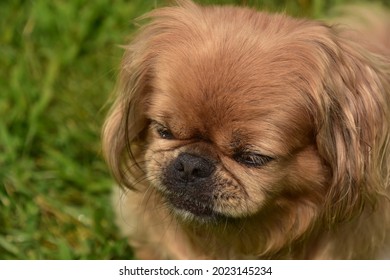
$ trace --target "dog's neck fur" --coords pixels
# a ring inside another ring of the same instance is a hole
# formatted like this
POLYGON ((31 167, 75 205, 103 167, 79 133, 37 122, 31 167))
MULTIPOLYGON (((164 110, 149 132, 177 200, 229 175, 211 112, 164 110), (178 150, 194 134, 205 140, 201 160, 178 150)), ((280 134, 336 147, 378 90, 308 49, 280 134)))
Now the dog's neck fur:
MULTIPOLYGON (((190 238, 193 246, 192 250, 199 250, 199 256, 218 259, 315 259, 372 259, 389 258, 390 255, 382 255, 390 252, 389 227, 384 221, 389 221, 388 209, 380 210, 372 213, 368 210, 348 222, 339 223, 328 227, 321 223, 313 224, 306 224, 299 228, 297 220, 293 228, 285 232, 277 221, 261 220, 266 215, 258 215, 245 219, 234 225, 221 225, 214 227, 195 225, 182 225, 183 232, 190 238), (353 231, 356 236, 352 239, 347 236, 353 231), (376 230, 382 226, 382 231, 376 230), (275 227, 271 228, 274 223, 275 227)), ((275 220, 278 216, 271 216, 275 220)))
MULTIPOLYGON (((287 233, 283 231, 275 215, 269 215, 265 212, 236 222, 229 221, 209 224, 179 219, 166 207, 161 208, 161 198, 159 194, 149 189, 150 193, 130 192, 119 195, 122 202, 118 204, 119 222, 135 250, 136 257, 144 259, 362 259, 376 259, 380 258, 385 259, 390 257, 390 239, 388 235, 390 222, 389 209, 377 209, 373 213, 366 211, 350 221, 334 225, 330 227, 319 224, 304 223, 301 216, 299 222, 301 232, 297 232, 298 227, 296 223, 287 233), (135 217, 143 217, 134 224, 127 224, 131 220, 136 221, 135 217), (348 238, 350 232, 354 232, 354 239, 348 238), (382 231, 377 230, 382 227, 382 231)), ((378 205, 387 205, 385 202, 378 205)))

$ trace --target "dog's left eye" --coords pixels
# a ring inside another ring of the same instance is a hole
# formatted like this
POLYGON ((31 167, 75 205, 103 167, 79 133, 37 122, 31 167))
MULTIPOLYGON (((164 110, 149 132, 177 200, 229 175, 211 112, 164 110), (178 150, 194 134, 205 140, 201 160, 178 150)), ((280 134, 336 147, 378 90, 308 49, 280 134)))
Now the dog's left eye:
POLYGON ((251 152, 238 152, 233 156, 234 160, 235 160, 240 163, 250 167, 260 167, 266 164, 274 159, 274 158, 260 154, 251 152))

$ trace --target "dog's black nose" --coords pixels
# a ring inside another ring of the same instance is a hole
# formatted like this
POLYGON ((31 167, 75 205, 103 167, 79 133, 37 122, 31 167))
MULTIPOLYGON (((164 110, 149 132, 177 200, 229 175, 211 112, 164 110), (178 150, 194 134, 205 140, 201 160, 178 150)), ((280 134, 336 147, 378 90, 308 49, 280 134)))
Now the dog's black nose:
POLYGON ((201 179, 208 178, 213 172, 215 168, 213 163, 209 160, 200 156, 187 153, 181 153, 172 164, 172 174, 175 178, 175 180, 188 183, 195 182, 201 179))

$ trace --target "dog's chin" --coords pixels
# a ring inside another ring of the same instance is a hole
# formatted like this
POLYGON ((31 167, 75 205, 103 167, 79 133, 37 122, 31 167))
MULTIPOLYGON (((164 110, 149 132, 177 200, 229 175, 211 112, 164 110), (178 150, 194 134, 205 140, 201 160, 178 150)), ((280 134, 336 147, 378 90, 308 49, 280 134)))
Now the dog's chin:
POLYGON ((180 195, 170 194, 171 195, 166 195, 166 199, 172 212, 180 219, 187 221, 191 221, 204 222, 206 223, 211 222, 215 223, 221 220, 226 220, 228 217, 221 213, 219 213, 213 209, 212 205, 204 202, 198 201, 192 198, 188 198, 180 195))

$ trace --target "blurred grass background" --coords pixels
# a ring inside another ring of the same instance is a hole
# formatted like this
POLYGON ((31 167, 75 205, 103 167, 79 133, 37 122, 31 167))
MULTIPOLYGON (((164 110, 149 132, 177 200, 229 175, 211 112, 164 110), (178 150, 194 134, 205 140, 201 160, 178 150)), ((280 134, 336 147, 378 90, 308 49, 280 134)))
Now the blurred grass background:
MULTIPOLYGON (((124 238, 120 237, 116 228, 110 202, 110 195, 113 184, 100 152, 100 130, 108 108, 107 101, 114 86, 122 51, 118 46, 128 40, 135 28, 132 20, 152 8, 166 5, 168 0, 97 0, 93 1, 41 0, 20 1, 2 0, 0 4, 0 259, 132 259, 132 253, 124 238)), ((347 0, 218 0, 210 1, 204 0, 200 3, 241 4, 273 11, 286 11, 290 14, 298 16, 321 17, 332 7, 347 0)), ((382 0, 387 6, 390 0, 382 0)))

